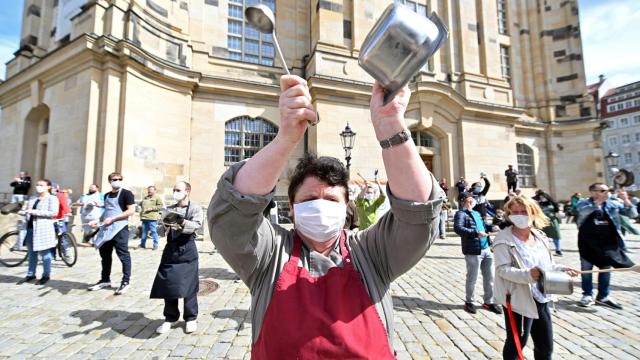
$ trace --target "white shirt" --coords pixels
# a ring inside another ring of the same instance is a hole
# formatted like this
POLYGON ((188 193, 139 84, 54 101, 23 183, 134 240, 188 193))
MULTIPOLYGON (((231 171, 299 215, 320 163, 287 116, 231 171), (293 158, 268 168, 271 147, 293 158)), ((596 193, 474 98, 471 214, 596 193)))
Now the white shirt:
MULTIPOLYGON (((521 240, 514 236, 516 248, 520 255, 527 270, 537 267, 545 271, 549 271, 553 269, 548 248, 540 240, 534 237, 535 243, 531 246, 524 244, 521 240)), ((529 285, 532 291, 533 296, 535 300, 541 303, 545 303, 554 300, 554 295, 549 295, 545 296, 538 288, 537 283, 529 285)))

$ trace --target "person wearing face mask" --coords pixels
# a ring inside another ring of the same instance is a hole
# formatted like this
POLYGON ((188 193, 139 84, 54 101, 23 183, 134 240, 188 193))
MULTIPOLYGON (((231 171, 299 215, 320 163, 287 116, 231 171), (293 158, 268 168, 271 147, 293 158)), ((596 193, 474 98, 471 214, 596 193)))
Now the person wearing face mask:
MULTIPOLYGON (((589 188, 591 198, 579 201, 576 207, 578 215, 576 221, 578 228, 578 246, 582 271, 592 270, 594 265, 600 269, 632 267, 633 263, 623 251, 624 246, 621 230, 621 223, 620 214, 633 218, 638 217, 638 212, 631 203, 626 192, 620 193, 617 199, 611 198, 609 186, 602 183, 594 183, 589 188)), ((621 305, 614 301, 610 295, 611 272, 598 273, 598 293, 594 303, 601 305, 616 309, 622 309, 621 305)), ((593 293, 592 274, 582 274, 582 284, 583 296, 578 305, 586 307, 594 304, 593 293)))
POLYGON ((28 271, 26 277, 18 283, 29 282, 36 279, 36 269, 39 256, 43 263, 43 273, 41 279, 36 283, 41 286, 50 280, 52 255, 50 250, 57 245, 57 239, 55 230, 53 217, 57 214, 59 205, 57 197, 50 194, 51 186, 51 181, 47 179, 41 179, 36 182, 36 189, 37 195, 31 198, 28 203, 26 212, 27 230, 25 240, 28 250, 28 271))
POLYGON ((123 176, 118 172, 114 172, 108 175, 108 179, 112 189, 104 197, 104 211, 99 220, 95 220, 89 223, 94 228, 100 227, 94 242, 94 246, 99 249, 101 260, 101 279, 95 284, 88 288, 89 292, 106 288, 111 288, 111 280, 110 280, 112 261, 112 255, 114 248, 118 257, 122 264, 122 271, 123 275, 121 284, 115 291, 115 295, 121 295, 127 292, 129 288, 131 273, 131 258, 128 246, 129 235, 128 224, 128 218, 135 213, 135 200, 132 192, 122 187, 123 176), (102 223, 98 224, 101 219, 102 223))
POLYGON ((497 226, 498 226, 498 228, 502 230, 503 229, 510 225, 511 225, 504 215, 504 210, 502 209, 497 209, 496 211, 496 215, 493 217, 492 221, 492 225, 497 226))
POLYGON ((464 310, 472 314, 476 314, 476 308, 474 304, 475 290, 475 286, 478 276, 479 270, 482 270, 484 297, 483 308, 497 314, 501 313, 500 309, 495 303, 493 293, 494 272, 493 269, 493 255, 490 249, 490 240, 488 232, 498 229, 489 224, 482 218, 478 212, 472 209, 476 206, 476 201, 473 194, 469 193, 463 193, 461 197, 463 206, 454 216, 454 230, 461 238, 462 251, 465 256, 466 269, 465 298, 464 310))
POLYGON ((355 196, 355 192, 358 191, 350 187, 349 190, 349 200, 347 204, 345 224, 344 223, 344 228, 350 230, 354 230, 360 228, 359 216, 357 206, 354 200, 355 196))
POLYGON ((96 183, 89 186, 88 192, 80 197, 76 203, 76 205, 81 206, 80 214, 82 223, 82 227, 84 235, 83 240, 84 243, 89 242, 91 238, 95 235, 95 230, 88 224, 91 222, 100 218, 103 211, 103 196, 99 191, 99 187, 96 183))
POLYGON ((156 194, 156 190, 155 186, 149 186, 147 189, 147 195, 140 203, 141 207, 140 218, 142 223, 140 248, 146 248, 146 241, 150 232, 153 240, 153 250, 157 250, 158 246, 158 239, 157 226, 159 211, 164 208, 164 204, 162 198, 156 194))
POLYGON ((378 187, 378 195, 376 198, 376 192, 371 184, 365 180, 365 183, 355 201, 357 208, 357 212, 359 219, 359 224, 361 229, 366 229, 377 221, 377 211, 384 203, 386 198, 377 177, 375 181, 378 187))
POLYGON ((549 303, 556 298, 552 295, 544 295, 536 284, 545 271, 563 271, 572 276, 577 276, 580 271, 564 266, 554 264, 548 245, 548 238, 540 229, 548 225, 549 221, 535 201, 524 196, 516 196, 504 206, 506 216, 513 225, 502 230, 497 234, 492 247, 495 257, 495 267, 496 277, 494 289, 497 302, 503 306, 505 315, 506 338, 503 350, 503 359, 522 359, 522 349, 531 335, 534 345, 534 359, 551 359, 553 351, 553 328, 549 303))
POLYGON ((191 202, 189 198, 191 186, 187 181, 179 181, 173 187, 173 197, 178 203, 167 207, 164 222, 168 227, 167 241, 153 285, 150 296, 152 298, 165 299, 164 313, 165 321, 155 331, 160 334, 165 333, 171 329, 172 324, 179 320, 180 315, 178 300, 183 298, 183 317, 185 321, 185 333, 194 333, 197 329, 197 322, 198 308, 197 295, 199 287, 198 282, 198 250, 195 243, 196 231, 202 227, 203 221, 203 212, 201 207, 191 202))
POLYGON ((230 166, 220 179, 208 209, 208 222, 213 242, 224 258, 249 288, 251 293, 252 359, 326 358, 331 359, 354 358, 393 359, 394 322, 390 283, 420 261, 437 236, 439 214, 444 194, 421 160, 405 124, 404 115, 410 96, 408 87, 403 88, 387 105, 383 105, 384 89, 375 82, 371 101, 371 122, 382 149, 381 153, 388 179, 387 191, 392 209, 366 230, 353 231, 343 230, 348 199, 348 174, 344 164, 335 158, 305 154, 291 173, 287 189, 295 227, 291 230, 269 223, 261 213, 274 195, 276 184, 297 150, 309 123, 317 121, 306 81, 294 75, 285 75, 281 77, 280 126, 275 139, 250 159, 230 166))
POLYGON ((462 195, 467 192, 468 192, 468 184, 465 179, 464 177, 460 177, 458 181, 457 181, 454 186, 458 192, 458 198, 457 198, 459 206, 461 207, 462 205, 463 200, 462 199, 462 195))
POLYGON ((484 182, 484 186, 479 182, 475 182, 471 187, 471 191, 474 196, 476 200, 476 205, 473 209, 481 215, 483 219, 486 218, 487 214, 488 200, 487 202, 486 196, 490 188, 490 183, 488 179, 484 173, 482 173, 481 178, 484 182))

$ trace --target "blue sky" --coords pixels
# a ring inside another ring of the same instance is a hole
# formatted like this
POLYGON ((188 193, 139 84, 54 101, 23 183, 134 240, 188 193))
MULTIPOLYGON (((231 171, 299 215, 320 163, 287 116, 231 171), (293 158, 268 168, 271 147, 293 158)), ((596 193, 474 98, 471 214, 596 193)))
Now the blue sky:
MULTIPOLYGON (((613 87, 640 80, 640 0, 579 0, 581 28, 585 69, 588 83, 596 82, 599 74, 605 74, 613 87)), ((22 0, 2 0, 2 7, 0 14, 0 79, 5 79, 5 63, 10 60, 18 47, 21 27, 22 0)))

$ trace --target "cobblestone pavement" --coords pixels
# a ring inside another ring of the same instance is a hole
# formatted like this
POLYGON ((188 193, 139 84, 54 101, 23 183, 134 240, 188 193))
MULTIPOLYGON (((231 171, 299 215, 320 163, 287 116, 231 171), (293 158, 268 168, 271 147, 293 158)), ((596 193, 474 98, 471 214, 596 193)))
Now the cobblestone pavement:
MULTIPOLYGON (((154 330, 162 322, 162 300, 149 300, 149 293, 161 252, 134 248, 137 243, 132 241, 133 274, 131 291, 122 296, 115 296, 112 290, 89 292, 85 288, 99 279, 99 254, 91 248, 81 247, 77 266, 68 268, 58 261, 54 263, 52 279, 45 287, 31 284, 15 285, 25 274, 26 266, 11 268, 0 267, 0 305, 3 309, 0 324, 0 358, 71 358, 75 359, 126 358, 215 358, 248 359, 251 336, 249 317, 250 294, 209 242, 199 242, 201 277, 215 279, 221 287, 213 293, 199 298, 200 306, 197 334, 185 335, 182 321, 166 335, 155 335, 154 330)), ((400 359, 425 359, 432 358, 471 359, 500 358, 505 331, 502 316, 480 310, 474 316, 463 311, 465 266, 457 237, 438 241, 417 266, 394 283, 391 289, 394 299, 396 315, 396 349, 400 359)), ((624 310, 617 311, 599 306, 581 308, 575 305, 581 296, 578 283, 574 295, 560 298, 554 317, 555 359, 640 359, 640 302, 637 296, 640 286, 640 273, 613 274, 612 289, 614 298, 624 305, 624 310)), ((579 267, 576 245, 577 234, 573 225, 563 225, 565 256, 556 260, 572 267, 579 267)), ((640 262, 640 237, 630 237, 629 246, 639 252, 631 257, 640 262)), ((114 282, 120 280, 120 262, 114 258, 114 282)), ((476 293, 479 299, 483 291, 479 279, 476 293)), ((531 343, 524 354, 532 360, 531 343)))

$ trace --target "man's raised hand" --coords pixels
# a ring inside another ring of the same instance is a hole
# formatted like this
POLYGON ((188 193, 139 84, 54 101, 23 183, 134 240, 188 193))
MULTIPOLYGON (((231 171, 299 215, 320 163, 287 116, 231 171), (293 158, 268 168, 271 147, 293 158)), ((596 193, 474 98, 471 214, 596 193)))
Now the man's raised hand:
POLYGON ((297 144, 302 138, 309 123, 315 123, 317 120, 317 114, 313 107, 309 89, 305 80, 295 75, 283 75, 280 80, 281 90, 279 105, 281 119, 279 131, 277 137, 282 141, 292 144, 297 144))

